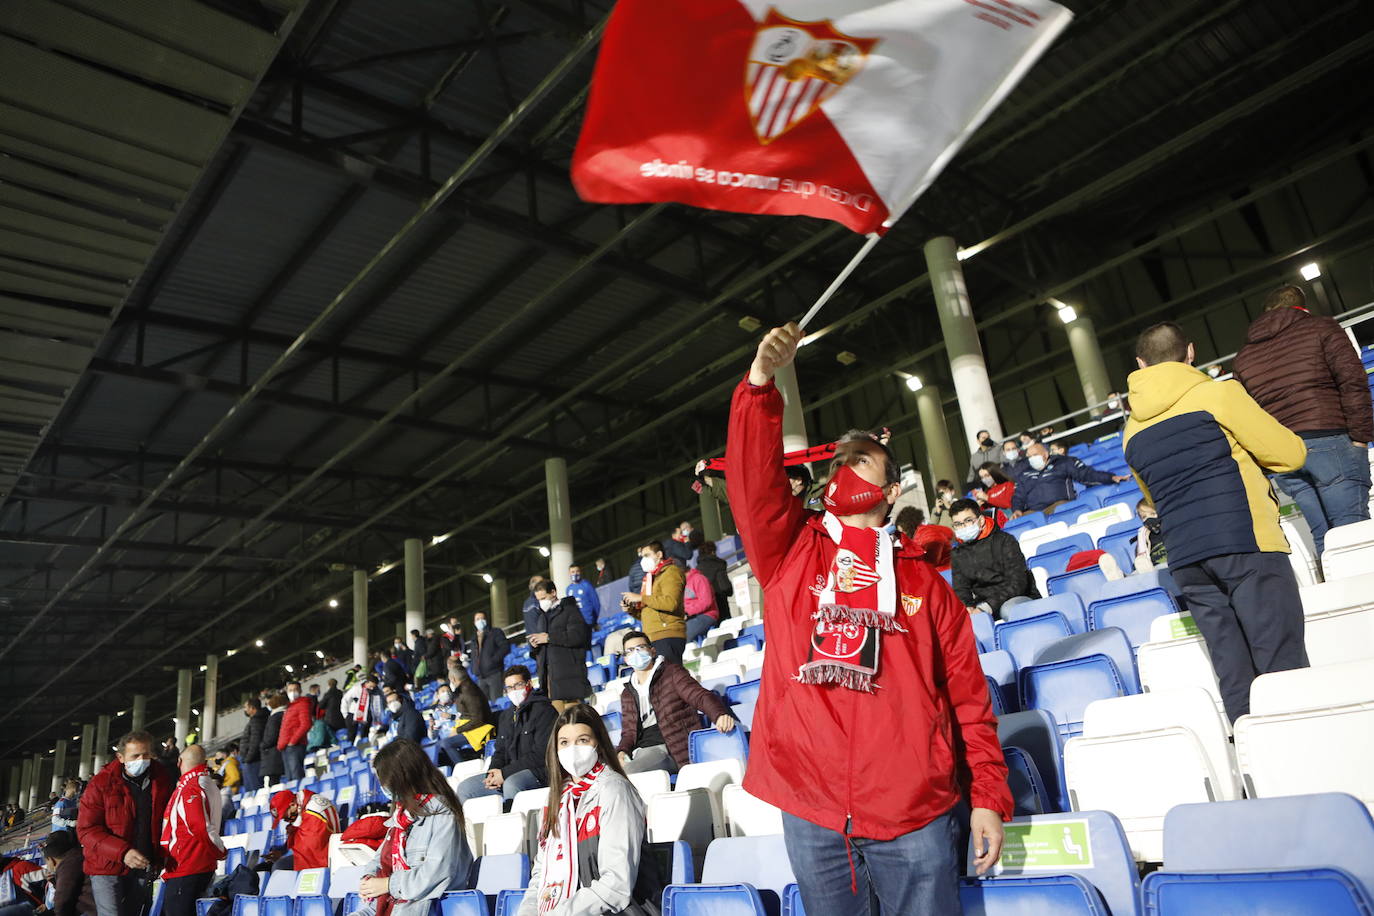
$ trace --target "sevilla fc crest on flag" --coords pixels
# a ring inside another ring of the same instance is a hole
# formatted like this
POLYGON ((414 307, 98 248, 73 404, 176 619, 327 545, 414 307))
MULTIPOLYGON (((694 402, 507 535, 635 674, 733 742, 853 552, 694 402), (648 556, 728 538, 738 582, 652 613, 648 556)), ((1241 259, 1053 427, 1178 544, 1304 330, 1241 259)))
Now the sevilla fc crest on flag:
POLYGON ((619 0, 607 26, 572 167, 573 186, 585 200, 607 203, 675 202, 734 212, 807 215, 834 220, 861 233, 884 232, 918 196, 1070 21, 1069 12, 1051 0, 619 0))

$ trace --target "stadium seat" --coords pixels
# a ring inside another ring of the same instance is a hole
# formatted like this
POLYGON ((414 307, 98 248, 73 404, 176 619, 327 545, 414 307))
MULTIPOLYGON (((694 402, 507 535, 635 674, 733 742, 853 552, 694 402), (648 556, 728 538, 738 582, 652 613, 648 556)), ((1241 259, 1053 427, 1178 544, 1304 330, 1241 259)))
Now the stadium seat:
POLYGON ((1326 534, 1324 551, 1321 558, 1321 565, 1327 582, 1360 575, 1374 567, 1374 518, 1332 528, 1326 534))
POLYGON ((1015 746, 1003 746, 1003 755, 1008 771, 1007 782, 1013 798, 1015 816, 1025 816, 1046 813, 1054 809, 1049 789, 1029 753, 1015 746))
POLYGON ((993 651, 996 647, 994 632, 994 623, 992 615, 985 613, 976 613, 970 615, 973 633, 978 644, 980 652, 986 652, 993 651))
POLYGON ((1094 565, 1069 572, 1050 576, 1047 583, 1047 592, 1050 596, 1071 592, 1078 594, 1086 605, 1097 599, 1103 584, 1108 580, 1099 566, 1094 565))
POLYGON ((1037 544, 1034 556, 1052 553, 1060 550, 1073 549, 1074 552, 1093 549, 1094 543, 1089 535, 1082 533, 1069 533, 1065 535, 1050 541, 1041 542, 1037 544))
POLYGON ((1040 652, 1049 645, 1070 635, 1072 631, 1064 615, 1055 610, 1032 617, 1012 622, 1003 622, 997 625, 994 632, 997 648, 1008 652, 1015 661, 1018 670, 1035 663, 1040 652))
POLYGON ((1122 696, 1127 692, 1115 664, 1107 655, 1096 654, 1059 662, 1033 665, 1020 671, 1019 678, 1022 709, 1043 709, 1054 718, 1060 738, 1068 738, 1081 734, 1083 714, 1088 704, 1094 700, 1122 696))
POLYGON ((1111 555, 1115 558, 1122 571, 1129 574, 1135 567, 1136 540, 1138 536, 1138 529, 1132 526, 1131 530, 1117 533, 1106 533, 1098 539, 1097 547, 1111 555))
POLYGON ((995 716, 1000 716, 1009 712, 1001 687, 991 675, 984 675, 988 691, 990 709, 995 716))
MULTIPOLYGON (((652 770, 644 772, 628 774, 628 778, 646 803, 655 793, 671 791, 671 782, 668 772, 661 770, 652 770)), ((538 791, 542 797, 541 806, 547 803, 548 795, 547 790, 528 790, 532 792, 538 791)))
POLYGON ((960 882, 959 897, 964 916, 1019 916, 1023 914, 1041 916, 1106 916, 1107 911, 1096 889, 1076 875, 1061 875, 1025 876, 988 879, 966 878, 960 882))
POLYGON ((302 873, 287 869, 275 871, 270 873, 266 884, 263 888, 261 894, 265 897, 291 897, 295 895, 298 876, 302 873))
POLYGON ((1045 523, 1045 519, 1042 513, 1028 513, 1017 519, 1007 521, 1003 526, 1003 530, 1019 539, 1020 535, 1034 528, 1042 527, 1045 523))
POLYGON ((1304 634, 1309 660, 1313 666, 1374 658, 1374 571, 1301 588, 1301 595, 1305 618, 1304 634))
POLYGON ((751 795, 740 785, 726 785, 722 792, 722 803, 729 836, 749 836, 780 835, 782 831, 781 811, 774 806, 751 795))
MULTIPOLYGON (((1081 533, 1087 535, 1094 545, 1115 525, 1132 520, 1134 515, 1132 510, 1119 504, 1103 505, 1081 513, 1070 527, 1070 533, 1081 533)), ((1133 568, 1132 564, 1122 568, 1126 570, 1133 568)))
MULTIPOLYGON (((502 890, 497 896, 493 916, 516 916, 528 889, 510 889, 502 890)), ((342 916, 348 916, 348 914, 342 914, 342 916)))
POLYGON ((757 890, 745 884, 728 885, 670 885, 663 891, 662 904, 662 916, 768 916, 768 912, 757 890))
POLYGON ((1071 559, 1083 549, 1076 546, 1070 546, 1036 554, 1027 561, 1027 566, 1033 569, 1038 568, 1044 570, 1047 577, 1052 578, 1064 574, 1071 559))
POLYGON ((1129 640, 1124 631, 1116 627, 1108 627, 1066 637, 1041 650, 1037 656, 1036 664, 1064 661, 1095 654, 1105 655, 1112 660, 1128 693, 1139 693, 1141 689, 1133 652, 1129 640))
POLYGON ((1099 598, 1088 606, 1088 620, 1090 629, 1117 627, 1123 630, 1133 648, 1149 641, 1151 624, 1156 617, 1179 612, 1178 608, 1169 594, 1161 588, 1153 588, 1145 591, 1116 597, 1099 598))
POLYGON ((1238 872, 1226 874, 1198 874, 1159 872, 1149 875, 1143 885, 1145 913, 1151 916, 1215 916, 1219 914, 1280 913, 1286 916, 1363 916, 1374 911, 1374 900, 1345 872, 1338 869, 1317 868, 1303 870, 1238 872))
POLYGON ((746 730, 752 730, 756 704, 755 701, 750 700, 737 703, 731 705, 731 712, 734 718, 743 725, 746 730))
POLYGON ((478 861, 477 872, 476 890, 493 897, 504 889, 524 887, 528 885, 530 872, 528 856, 519 854, 484 856, 478 861))
MULTIPOLYGON (((730 686, 737 686, 740 682, 740 675, 736 674, 725 675, 716 677, 702 677, 698 674, 701 685, 708 690, 715 692, 723 697, 730 686)), ((702 665, 703 668, 708 666, 702 665)))
POLYGON ((322 896, 328 893, 331 876, 330 870, 326 868, 314 868, 310 869, 304 869, 297 872, 298 877, 293 895, 298 897, 311 896, 322 896))
POLYGON ((1083 633, 1088 629, 1083 601, 1074 592, 1022 602, 1008 606, 1004 605, 1001 611, 1002 622, 1012 622, 1052 611, 1057 611, 1064 615, 1072 633, 1083 633))
POLYGON ((525 813, 513 811, 488 817, 483 823, 482 832, 482 856, 510 854, 527 854, 526 833, 527 822, 525 813))
POLYGON ((1047 511, 1048 516, 1054 520, 1075 520, 1080 514, 1099 508, 1092 500, 1080 498, 1064 502, 1047 511))
MULTIPOLYGON (((1030 556, 1035 554, 1039 545, 1064 537, 1068 532, 1068 523, 1062 519, 1051 523, 1047 523, 1018 530, 1015 534, 1024 556, 1030 556)), ((1028 516, 1024 516, 1019 522, 1023 521, 1028 516)))
POLYGON ((1030 755, 1053 801, 1050 811, 1064 811, 1071 810, 1064 781, 1059 736, 1053 717, 1044 710, 1027 710, 998 716, 998 738, 1002 747, 1017 747, 1030 755))
POLYGON ((262 909, 260 903, 261 898, 247 895, 238 895, 234 897, 231 909, 231 916, 262 916, 262 909))
POLYGON ((463 813, 469 846, 475 853, 483 848, 483 824, 489 818, 503 814, 503 797, 499 794, 471 798, 463 803, 463 813))
POLYGON ((761 682, 758 678, 753 680, 745 681, 727 688, 725 696, 728 703, 733 704, 748 701, 756 701, 760 692, 761 682))
POLYGON ((805 916, 805 911, 798 884, 789 884, 784 890, 782 916, 805 916))
POLYGON ((1121 819, 1136 859, 1143 862, 1162 862, 1164 817, 1173 805, 1240 798, 1240 778, 1230 748, 1226 719, 1219 714, 1211 697, 1198 687, 1096 701, 1086 708, 1082 736, 1069 739, 1064 746, 1065 774, 1073 809, 1109 809, 1121 819))
POLYGON ((791 868, 782 835, 778 833, 774 835, 724 838, 713 841, 707 850, 702 873, 702 883, 707 884, 746 883, 780 901, 785 888, 796 881, 791 868))
POLYGON ((1000 704, 1003 711, 1014 711, 1018 708, 1019 698, 1017 692, 1015 661, 1009 652, 1002 650, 979 654, 980 666, 989 680, 990 691, 995 684, 996 699, 1000 699, 1000 704))
MULTIPOLYGON (((1074 876, 1095 890, 1105 904, 1096 910, 1070 910, 1066 912, 1109 913, 1113 916, 1137 916, 1141 912, 1139 898, 1140 880, 1120 823, 1110 812, 1086 811, 1016 818, 1004 826, 1004 842, 1001 859, 980 883, 993 888, 1004 881, 1057 874, 1074 876)), ((1011 901, 1004 898, 984 897, 985 910, 971 905, 968 897, 963 897, 966 916, 982 913, 1012 916, 1043 916, 1067 911, 1033 905, 1011 909, 1011 901)), ((971 855, 969 874, 974 874, 971 855)))
POLYGON ((335 902, 332 898, 325 896, 298 896, 295 901, 295 906, 292 912, 292 916, 335 916, 335 902))
POLYGON ((431 911, 437 916, 490 916, 490 909, 486 895, 476 890, 458 890, 445 892, 437 902, 437 906, 431 911))
POLYGON ((747 764, 749 750, 747 737, 743 729, 737 728, 728 733, 722 733, 713 728, 689 732, 689 757, 692 764, 733 758, 740 760, 742 764, 747 764))
POLYGON ((649 797, 647 807, 649 837, 652 842, 687 841, 696 855, 704 855, 711 840, 726 833, 722 794, 727 785, 743 783, 743 764, 738 758, 688 764, 680 769, 673 792, 658 792, 649 797))
POLYGON ((329 884, 326 893, 333 899, 340 899, 350 893, 354 893, 358 891, 361 878, 366 872, 365 866, 341 866, 337 867, 331 867, 329 884))

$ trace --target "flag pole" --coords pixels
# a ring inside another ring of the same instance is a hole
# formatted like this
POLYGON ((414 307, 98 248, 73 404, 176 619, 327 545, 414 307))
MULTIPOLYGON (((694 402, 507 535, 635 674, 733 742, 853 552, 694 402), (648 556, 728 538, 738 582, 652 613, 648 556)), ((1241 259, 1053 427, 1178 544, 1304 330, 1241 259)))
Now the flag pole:
POLYGON ((799 322, 800 328, 805 329, 809 323, 865 258, 882 237, 876 233, 869 233, 865 243, 810 308, 799 322))

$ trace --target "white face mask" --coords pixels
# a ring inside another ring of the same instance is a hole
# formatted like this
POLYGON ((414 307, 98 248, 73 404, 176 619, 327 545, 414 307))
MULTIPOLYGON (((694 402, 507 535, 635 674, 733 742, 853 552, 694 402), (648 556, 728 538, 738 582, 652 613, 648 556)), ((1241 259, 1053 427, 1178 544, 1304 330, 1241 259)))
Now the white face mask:
POLYGON ((981 529, 981 525, 975 523, 969 525, 957 527, 954 529, 957 538, 964 542, 970 542, 976 539, 981 529))
POLYGON ((287 696, 290 701, 294 701, 300 698, 300 692, 297 690, 287 690, 287 696))
POLYGON ((481 631, 487 629, 487 624, 486 620, 482 619, 477 619, 474 624, 476 630, 481 631))
POLYGON ((992 487, 994 482, 992 477, 987 475, 981 475, 980 478, 981 481, 985 487, 992 487))
POLYGON ((440 693, 438 696, 438 703, 441 705, 448 705, 452 700, 451 694, 445 693, 440 693))
POLYGON ((528 697, 530 691, 528 686, 506 690, 505 695, 514 707, 518 707, 523 704, 528 697))
POLYGON ((598 758, 597 747, 590 745, 574 745, 558 749, 558 758, 561 766, 575 779, 582 777, 594 767, 598 758))
POLYGON ((1006 450, 1004 453, 1004 460, 1008 462, 1017 460, 1019 452, 1014 450, 1006 450))
POLYGON ((151 762, 147 759, 136 759, 124 763, 124 768, 127 774, 133 778, 138 778, 144 774, 149 767, 151 762))
POLYGON ((685 539, 691 536, 692 530, 691 528, 681 528, 681 536, 685 539))
POLYGON ((1029 458, 1029 463, 1032 469, 1039 470, 1043 469, 1046 464, 1046 457, 1039 455, 1034 455, 1029 458))
POLYGON ((628 653, 626 657, 627 662, 637 671, 642 671, 651 666, 653 662, 653 658, 649 652, 641 647, 628 653))
POLYGON ((641 558, 640 563, 641 569, 646 573, 652 573, 657 566, 656 561, 650 557, 646 556, 641 558))
POLYGON ((402 708, 402 702, 394 700, 387 703, 387 707, 390 712, 394 714, 399 713, 402 708))
POLYGON ((557 603, 557 599, 554 597, 549 597, 539 600, 539 604, 542 610, 549 611, 553 609, 557 603))

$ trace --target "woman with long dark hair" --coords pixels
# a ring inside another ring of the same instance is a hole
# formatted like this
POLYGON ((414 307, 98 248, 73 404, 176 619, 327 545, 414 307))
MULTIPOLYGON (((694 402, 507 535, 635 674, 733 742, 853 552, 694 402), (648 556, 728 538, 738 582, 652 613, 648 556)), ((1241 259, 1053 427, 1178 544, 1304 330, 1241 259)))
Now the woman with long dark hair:
POLYGON ((605 914, 656 914, 660 911, 652 893, 635 893, 646 829, 645 808, 636 790, 627 779, 599 714, 589 705, 579 704, 566 708, 556 720, 547 751, 547 771, 550 776, 549 799, 529 887, 518 912, 519 916, 601 916, 605 914))
POLYGON ((1002 470, 1002 466, 989 462, 978 467, 978 486, 973 490, 974 497, 985 511, 992 510, 995 521, 1000 528, 1006 521, 1005 512, 1010 511, 1016 485, 1002 470))
POLYGON ((359 887, 364 903, 353 916, 428 916, 432 902, 449 890, 464 889, 472 860, 465 833, 461 804, 444 777, 416 742, 399 738, 382 749, 372 761, 379 786, 393 801, 393 813, 386 823, 387 834, 359 887))

